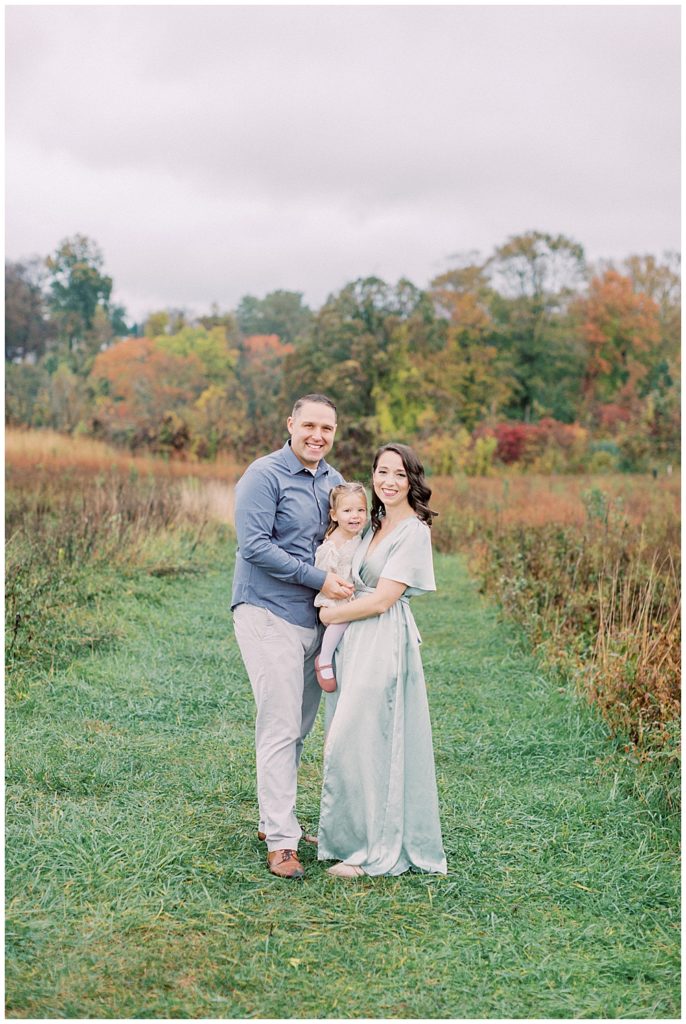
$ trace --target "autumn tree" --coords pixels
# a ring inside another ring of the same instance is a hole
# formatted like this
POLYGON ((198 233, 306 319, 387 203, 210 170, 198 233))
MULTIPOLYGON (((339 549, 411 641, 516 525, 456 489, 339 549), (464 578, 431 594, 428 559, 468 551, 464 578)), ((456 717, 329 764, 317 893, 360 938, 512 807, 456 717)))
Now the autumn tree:
POLYGON ((681 294, 680 253, 669 252, 664 254, 661 261, 651 255, 633 255, 624 260, 621 268, 631 280, 634 291, 639 294, 645 294, 656 303, 659 311, 660 335, 660 355, 669 359, 678 357, 681 339, 681 294))
POLYGON ((190 444, 190 432, 186 419, 186 411, 199 397, 206 385, 205 367, 196 352, 181 354, 166 350, 153 338, 129 338, 113 345, 96 356, 90 377, 96 394, 94 427, 113 439, 134 446, 148 444, 154 448, 182 448, 190 444))
POLYGON ((583 379, 583 393, 587 407, 612 402, 628 407, 645 393, 644 382, 660 342, 659 308, 654 300, 644 293, 635 291, 631 279, 613 270, 607 270, 603 275, 592 279, 587 298, 582 304, 584 339, 588 348, 588 357, 583 379))

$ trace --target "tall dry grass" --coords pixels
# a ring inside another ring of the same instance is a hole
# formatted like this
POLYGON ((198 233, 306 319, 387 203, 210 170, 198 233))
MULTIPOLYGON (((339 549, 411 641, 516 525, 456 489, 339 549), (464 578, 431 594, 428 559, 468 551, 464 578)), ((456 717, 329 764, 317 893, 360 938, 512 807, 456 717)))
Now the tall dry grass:
POLYGON ((136 573, 155 576, 194 571, 216 543, 229 543, 222 525, 232 520, 232 481, 238 473, 231 464, 204 466, 127 456, 96 441, 66 438, 49 432, 9 432, 6 447, 6 590, 5 594, 6 663, 11 686, 22 688, 21 679, 41 668, 48 672, 58 659, 85 644, 97 646, 111 639, 107 625, 98 611, 98 595, 136 573))
POLYGON ((54 475, 69 471, 90 475, 106 472, 133 473, 143 476, 178 479, 191 477, 218 480, 230 483, 235 482, 243 469, 225 454, 213 461, 202 462, 190 455, 182 457, 166 459, 150 455, 133 455, 100 441, 90 438, 65 435, 49 430, 22 430, 7 428, 5 434, 5 448, 6 466, 11 470, 13 479, 19 483, 25 479, 30 481, 37 471, 54 475))
POLYGON ((571 676, 582 691, 601 710, 614 733, 628 736, 641 758, 677 756, 680 697, 680 476, 617 475, 608 476, 510 477, 495 479, 433 479, 432 505, 441 512, 434 528, 436 545, 443 550, 466 550, 485 591, 495 595, 510 615, 519 621, 544 656, 571 676))

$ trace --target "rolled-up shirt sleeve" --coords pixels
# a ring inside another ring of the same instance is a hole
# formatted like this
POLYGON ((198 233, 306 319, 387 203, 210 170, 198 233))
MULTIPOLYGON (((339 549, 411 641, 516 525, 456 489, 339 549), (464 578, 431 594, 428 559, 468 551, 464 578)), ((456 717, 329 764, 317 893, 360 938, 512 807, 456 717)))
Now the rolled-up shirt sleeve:
POLYGON ((236 487, 234 515, 238 545, 242 558, 251 564, 257 566, 274 578, 282 581, 305 585, 319 591, 324 584, 327 574, 284 550, 275 539, 274 535, 279 495, 278 482, 266 473, 248 471, 236 487))

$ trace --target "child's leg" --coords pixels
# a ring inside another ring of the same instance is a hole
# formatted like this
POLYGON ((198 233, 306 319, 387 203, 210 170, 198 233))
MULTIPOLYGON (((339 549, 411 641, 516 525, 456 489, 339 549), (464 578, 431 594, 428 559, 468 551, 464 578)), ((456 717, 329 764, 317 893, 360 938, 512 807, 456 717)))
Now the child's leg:
POLYGON ((349 623, 338 623, 327 626, 324 633, 319 658, 319 669, 323 678, 328 679, 334 679, 333 668, 327 667, 332 665, 334 653, 349 623))

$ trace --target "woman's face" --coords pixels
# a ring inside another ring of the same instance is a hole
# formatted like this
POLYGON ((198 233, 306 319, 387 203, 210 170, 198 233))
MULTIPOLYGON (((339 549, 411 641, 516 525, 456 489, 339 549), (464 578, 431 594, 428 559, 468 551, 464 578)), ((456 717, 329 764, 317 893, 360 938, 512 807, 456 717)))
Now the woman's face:
POLYGON ((398 453, 393 451, 386 451, 381 454, 373 474, 373 489, 387 511, 408 504, 409 480, 402 459, 398 453))

